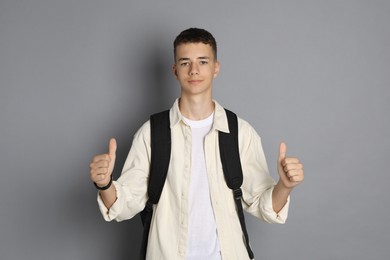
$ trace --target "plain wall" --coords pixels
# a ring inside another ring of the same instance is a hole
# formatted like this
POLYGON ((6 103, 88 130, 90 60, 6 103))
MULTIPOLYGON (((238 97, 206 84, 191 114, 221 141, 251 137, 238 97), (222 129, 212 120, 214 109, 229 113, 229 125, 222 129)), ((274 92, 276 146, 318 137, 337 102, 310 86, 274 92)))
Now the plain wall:
POLYGON ((0 258, 6 260, 76 260, 137 259, 142 231, 140 217, 120 223, 104 221, 98 210, 95 189, 89 179, 89 162, 94 154, 106 152, 109 138, 116 137, 119 146, 114 178, 118 177, 130 147, 133 135, 150 114, 170 107, 179 93, 179 86, 171 72, 173 60, 172 41, 179 32, 190 27, 207 28, 217 39, 221 72, 214 84, 214 97, 224 106, 236 112, 251 123, 261 135, 271 174, 276 179, 276 162, 279 141, 286 141, 289 156, 298 156, 304 163, 306 178, 303 184, 293 191, 289 217, 286 225, 270 225, 246 215, 250 238, 257 259, 326 260, 345 260, 390 259, 389 194, 390 112, 390 1, 369 0, 321 1, 176 1, 72 0, 0 0, 0 258))

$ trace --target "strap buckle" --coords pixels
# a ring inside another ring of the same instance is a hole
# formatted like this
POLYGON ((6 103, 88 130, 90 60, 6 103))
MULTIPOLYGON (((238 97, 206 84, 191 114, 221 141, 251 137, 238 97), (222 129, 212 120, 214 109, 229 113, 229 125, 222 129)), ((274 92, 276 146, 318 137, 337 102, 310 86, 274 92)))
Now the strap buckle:
POLYGON ((234 199, 235 198, 237 200, 241 200, 242 196, 242 192, 241 188, 237 188, 239 189, 233 190, 234 199))

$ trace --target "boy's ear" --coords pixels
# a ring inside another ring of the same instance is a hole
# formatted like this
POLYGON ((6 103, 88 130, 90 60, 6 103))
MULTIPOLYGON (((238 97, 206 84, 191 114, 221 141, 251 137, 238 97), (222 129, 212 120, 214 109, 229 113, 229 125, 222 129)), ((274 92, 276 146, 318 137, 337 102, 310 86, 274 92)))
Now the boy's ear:
POLYGON ((219 61, 216 61, 215 64, 214 77, 212 78, 216 78, 218 76, 220 69, 221 65, 219 61))
POLYGON ((176 64, 173 64, 172 69, 172 71, 175 77, 177 78, 178 75, 177 74, 176 64))

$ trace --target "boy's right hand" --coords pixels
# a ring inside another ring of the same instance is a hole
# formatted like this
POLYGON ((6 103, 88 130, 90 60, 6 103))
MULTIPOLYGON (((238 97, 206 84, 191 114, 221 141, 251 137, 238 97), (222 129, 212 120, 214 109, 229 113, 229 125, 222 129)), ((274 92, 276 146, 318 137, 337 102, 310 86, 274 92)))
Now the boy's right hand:
POLYGON ((109 184, 114 167, 115 164, 117 144, 116 141, 113 137, 109 143, 109 149, 107 154, 100 154, 93 157, 90 164, 90 179, 94 182, 100 187, 103 187, 109 184))

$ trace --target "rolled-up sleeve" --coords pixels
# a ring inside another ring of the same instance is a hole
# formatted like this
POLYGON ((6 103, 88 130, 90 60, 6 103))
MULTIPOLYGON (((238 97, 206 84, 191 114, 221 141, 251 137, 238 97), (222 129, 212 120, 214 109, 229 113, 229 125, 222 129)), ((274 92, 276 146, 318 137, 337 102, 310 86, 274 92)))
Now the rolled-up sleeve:
POLYGON ((273 188, 267 190, 263 193, 261 197, 259 207, 260 205, 260 212, 262 212, 262 217, 266 222, 271 223, 283 224, 287 221, 290 197, 288 197, 288 199, 286 203, 283 207, 278 213, 273 210, 272 198, 272 194, 274 187, 271 187, 273 188))
POLYGON ((112 205, 110 209, 107 208, 101 198, 99 192, 97 198, 99 208, 102 215, 106 221, 111 221, 117 218, 119 214, 123 211, 123 207, 125 204, 124 197, 122 194, 123 192, 121 186, 115 181, 113 181, 113 185, 115 186, 116 190, 117 198, 114 204, 112 205))

